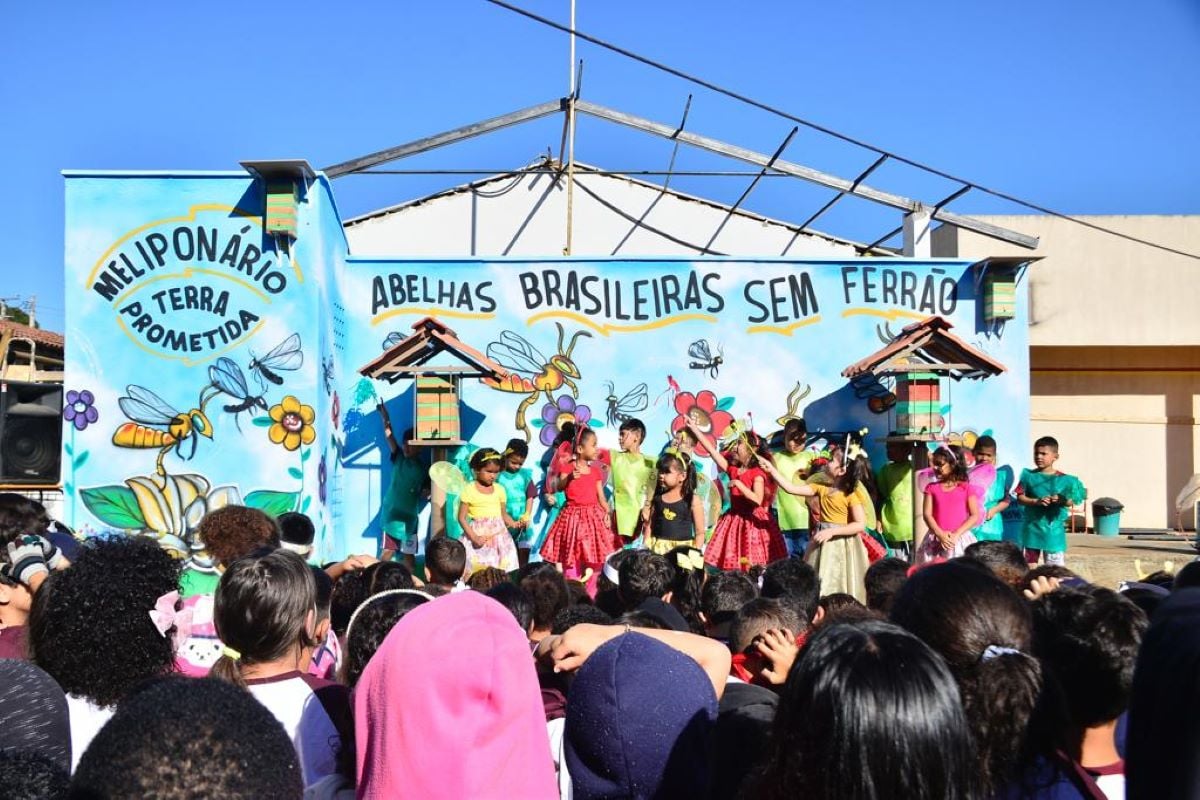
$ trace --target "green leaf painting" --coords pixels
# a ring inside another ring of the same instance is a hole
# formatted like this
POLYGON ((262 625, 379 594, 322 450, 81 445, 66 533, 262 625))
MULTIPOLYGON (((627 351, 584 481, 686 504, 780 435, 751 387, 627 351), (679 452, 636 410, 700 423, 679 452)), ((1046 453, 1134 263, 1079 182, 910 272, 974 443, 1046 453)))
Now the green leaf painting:
POLYGON ((269 427, 273 422, 270 417, 266 416, 260 416, 253 419, 253 424, 257 427, 269 427))
POLYGON ((281 492, 265 490, 250 492, 244 499, 245 506, 258 509, 271 516, 277 516, 291 510, 295 507, 299 492, 281 492))
POLYGON ((79 494, 85 506, 97 519, 115 528, 126 529, 139 529, 145 527, 145 522, 134 492, 126 486, 115 485, 81 490, 79 494))
POLYGON ((299 468, 293 467, 288 467, 288 474, 293 478, 299 480, 303 479, 303 474, 299 468))
POLYGON ((733 407, 735 403, 735 397, 722 397, 717 404, 717 410, 727 411, 733 407))

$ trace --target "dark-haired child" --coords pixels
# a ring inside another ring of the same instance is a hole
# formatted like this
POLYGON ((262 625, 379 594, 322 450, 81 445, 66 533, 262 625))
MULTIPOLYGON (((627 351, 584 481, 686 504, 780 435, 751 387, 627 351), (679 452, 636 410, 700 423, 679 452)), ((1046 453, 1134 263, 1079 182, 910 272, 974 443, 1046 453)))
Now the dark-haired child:
POLYGON ((850 594, 860 601, 865 600, 864 578, 869 562, 867 550, 861 536, 867 527, 863 503, 863 497, 853 461, 847 464, 845 450, 835 445, 828 453, 818 455, 813 462, 814 467, 820 467, 822 473, 806 483, 792 483, 768 462, 760 461, 782 490, 798 496, 817 498, 821 522, 811 539, 805 559, 816 571, 820 581, 821 595, 841 592, 850 594))
MULTIPOLYGON (((807 502, 803 499, 785 492, 777 493, 775 504, 779 525, 790 555, 802 557, 807 547, 810 531, 810 520, 807 502)), ((783 475, 807 477, 814 455, 813 451, 805 449, 807 431, 804 419, 794 418, 787 421, 783 430, 783 449, 773 455, 775 465, 783 475)))
POLYGON ((976 541, 971 532, 980 519, 980 503, 977 490, 970 483, 961 450, 955 447, 939 447, 931 456, 930 460, 936 479, 925 487, 923 516, 929 531, 919 545, 915 561, 919 563, 926 563, 938 558, 953 558, 961 556, 967 547, 976 541))
POLYGON ((223 647, 222 656, 212 668, 211 676, 244 687, 275 715, 294 744, 306 786, 338 772, 338 755, 343 742, 353 742, 348 691, 343 687, 301 671, 307 648, 313 644, 316 631, 316 586, 311 570, 298 555, 285 550, 257 553, 232 563, 222 576, 215 598, 214 621, 223 647))
POLYGON ((910 553, 913 537, 913 468, 911 460, 912 447, 907 444, 888 440, 886 451, 888 462, 879 469, 876 480, 882 499, 879 517, 882 532, 890 548, 900 556, 907 558, 910 553))
POLYGON ((778 525, 770 511, 777 485, 762 465, 770 464, 772 459, 765 440, 750 430, 741 436, 729 451, 729 457, 721 453, 712 440, 689 420, 688 430, 710 452, 717 467, 728 474, 730 481, 730 508, 719 520, 705 551, 705 563, 718 569, 739 569, 745 571, 755 565, 764 565, 787 556, 787 549, 778 525))
POLYGON ((415 569, 415 560, 419 545, 418 521, 421 504, 429 497, 431 485, 427 466, 422 459, 418 448, 410 444, 414 433, 412 429, 405 430, 402 444, 396 440, 386 406, 381 402, 378 407, 392 464, 390 481, 381 505, 380 522, 384 536, 382 560, 391 560, 397 551, 401 553, 404 562, 410 570, 415 569))
POLYGON ((590 427, 578 430, 571 451, 559 453, 551 465, 566 496, 566 502, 543 544, 541 554, 546 561, 561 565, 565 576, 570 579, 581 575, 588 568, 599 571, 608 555, 621 545, 611 528, 609 508, 604 489, 604 473, 597 461, 598 453, 596 434, 590 427))
POLYGON ((466 549, 463 541, 446 537, 439 537, 432 540, 426 548, 425 559, 425 572, 428 584, 448 589, 458 586, 464 579, 467 561, 466 549))
POLYGON ((180 563, 150 538, 138 536, 96 540, 82 550, 70 568, 57 573, 36 593, 28 626, 30 659, 54 678, 66 693, 70 719, 73 765, 121 701, 141 683, 172 671, 175 655, 175 638, 181 629, 176 616, 182 604, 178 592, 180 563))
POLYGON ((518 527, 517 522, 508 514, 506 491, 496 482, 501 470, 502 454, 491 448, 482 448, 471 455, 470 466, 476 478, 461 491, 458 518, 464 534, 460 540, 467 551, 467 574, 486 567, 497 567, 507 572, 516 570, 519 566, 516 546, 508 530, 518 527))
POLYGON ((1023 508, 1022 543, 1027 561, 1035 565, 1041 558, 1046 564, 1065 565, 1066 538, 1065 525, 1071 506, 1083 502, 1086 497, 1086 490, 1078 478, 1058 471, 1054 466, 1060 454, 1057 439, 1048 436, 1037 439, 1034 446, 1034 470, 1023 469, 1015 492, 1017 501, 1023 508))
POLYGON ((269 798, 276 800, 299 797, 304 785, 296 754, 285 730, 268 709, 241 690, 216 680, 174 678, 156 680, 133 694, 98 735, 82 759, 71 783, 71 797, 76 798, 269 798))
POLYGON ((496 484, 504 490, 506 497, 506 512, 516 525, 508 529, 517 549, 519 565, 527 564, 536 533, 531 523, 534 501, 538 493, 531 469, 524 466, 529 454, 528 444, 522 439, 514 438, 509 441, 501 454, 503 468, 496 480, 496 484))
POLYGON ((677 450, 668 450, 659 458, 655 467, 657 474, 657 487, 650 505, 650 513, 644 527, 643 542, 646 548, 658 554, 664 554, 682 545, 691 544, 699 550, 704 547, 704 512, 701 501, 696 492, 696 472, 690 456, 677 450))
MULTIPOLYGON (((1148 625, 1146 615, 1130 601, 1108 589, 1086 586, 1061 588, 1039 598, 1033 604, 1034 652, 1053 676, 1066 704, 1067 718, 1061 735, 1073 760, 1107 797, 1125 797, 1124 762, 1117 748, 1116 733, 1118 719, 1128 708, 1139 647, 1148 625)), ((1070 785, 1080 780, 1074 768, 1064 769, 1059 784, 1070 785)), ((1060 763, 1059 768, 1076 766, 1060 763)))
POLYGON ((996 466, 997 444, 993 436, 985 435, 977 439, 973 448, 975 464, 971 469, 972 482, 975 482, 975 474, 990 472, 995 475, 984 487, 981 510, 982 520, 973 532, 977 541, 999 541, 1003 539, 1004 524, 1002 514, 1011 504, 1010 494, 1013 482, 1012 468, 1008 466, 996 466))
POLYGON ((612 456, 612 475, 613 497, 617 532, 626 543, 632 541, 642 529, 642 512, 654 488, 655 464, 654 460, 640 451, 646 432, 644 424, 635 417, 622 422, 619 429, 619 439, 620 451, 612 456))

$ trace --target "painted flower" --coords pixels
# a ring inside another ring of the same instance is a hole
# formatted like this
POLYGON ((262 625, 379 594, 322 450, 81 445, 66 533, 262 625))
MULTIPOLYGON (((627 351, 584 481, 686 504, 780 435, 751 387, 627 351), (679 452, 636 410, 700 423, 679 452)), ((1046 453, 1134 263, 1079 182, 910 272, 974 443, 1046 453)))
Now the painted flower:
POLYGON ((269 440, 275 444, 280 444, 290 451, 295 451, 303 444, 311 444, 315 439, 315 431, 313 427, 315 412, 311 406, 303 404, 294 396, 288 395, 278 404, 269 408, 269 416, 273 423, 268 430, 269 440))
POLYGON ((164 549, 181 558, 187 559, 190 566, 203 570, 212 568, 212 560, 196 533, 201 519, 210 511, 230 505, 241 505, 243 501, 236 486, 229 485, 213 488, 206 478, 198 474, 181 474, 164 476, 153 475, 128 477, 124 483, 133 492, 141 518, 141 533, 155 537, 164 549))
POLYGON ((340 402, 338 394, 335 390, 332 396, 331 413, 332 421, 335 429, 339 427, 340 421, 340 402))
POLYGON ((539 441, 545 446, 550 446, 561 429, 569 422, 579 426, 588 424, 592 417, 591 409, 587 405, 577 404, 574 398, 567 393, 559 396, 554 403, 547 403, 542 407, 541 417, 544 424, 539 435, 539 441))
MULTIPOLYGON (((678 413, 671 425, 672 433, 678 433, 690 422, 715 441, 721 436, 733 421, 733 415, 718 407, 718 399, 710 390, 703 390, 694 395, 690 392, 679 392, 674 399, 674 406, 678 413)), ((697 443, 694 449, 696 454, 705 458, 710 455, 703 443, 697 443)))
POLYGON ((78 431, 83 431, 91 424, 96 422, 99 416, 97 410, 94 406, 95 399, 93 393, 86 389, 81 391, 69 390, 66 395, 63 412, 63 417, 66 421, 71 422, 78 431))

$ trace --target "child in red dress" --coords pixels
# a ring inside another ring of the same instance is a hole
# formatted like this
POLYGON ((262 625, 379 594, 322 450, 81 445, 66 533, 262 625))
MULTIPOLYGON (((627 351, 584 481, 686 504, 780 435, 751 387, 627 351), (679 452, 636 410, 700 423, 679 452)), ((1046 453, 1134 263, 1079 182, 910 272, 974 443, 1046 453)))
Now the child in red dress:
POLYGON ((705 550, 705 563, 718 569, 748 571, 753 565, 766 564, 788 557, 786 545, 777 523, 770 510, 775 494, 775 483, 762 468, 755 466, 755 458, 770 460, 771 456, 765 440, 750 430, 745 433, 726 454, 722 454, 707 435, 689 423, 689 430, 710 452, 717 467, 727 473, 730 479, 730 507, 721 517, 705 550))
POLYGON ((573 578, 584 573, 589 566, 597 574, 602 570, 606 557, 621 546, 611 526, 609 507, 604 494, 605 474, 597 460, 598 452, 595 432, 584 426, 575 438, 572 450, 563 449, 551 463, 550 469, 557 475, 558 489, 565 493, 565 505, 550 530, 541 550, 542 559, 558 564, 567 578, 573 578))

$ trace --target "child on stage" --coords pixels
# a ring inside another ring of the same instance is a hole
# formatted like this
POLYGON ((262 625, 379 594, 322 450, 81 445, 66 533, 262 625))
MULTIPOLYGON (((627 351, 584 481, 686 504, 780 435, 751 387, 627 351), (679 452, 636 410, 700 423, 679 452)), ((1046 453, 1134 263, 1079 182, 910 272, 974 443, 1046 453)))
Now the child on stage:
POLYGON ((508 530, 517 547, 519 564, 523 566, 527 563, 535 534, 531 521, 534 499, 538 493, 531 469, 524 466, 529 454, 528 444, 522 439, 515 438, 510 440, 501 454, 503 468, 496 480, 497 485, 504 489, 507 499, 506 511, 516 525, 508 530))
POLYGON ((913 469, 911 459, 911 446, 901 442, 889 441, 886 449, 888 462, 879 469, 876 482, 882 497, 879 519, 883 534, 889 546, 898 557, 908 559, 911 550, 913 537, 913 469))
POLYGON ((622 545, 611 528, 609 507, 605 495, 605 474, 597 460, 598 454, 596 434, 590 427, 580 427, 573 442, 564 443, 552 460, 550 468, 558 477, 558 486, 565 494, 566 502, 549 532, 541 550, 543 559, 560 565, 566 578, 573 579, 583 574, 589 567, 599 574, 608 555, 622 545))
POLYGON ((973 532, 978 541, 1000 541, 1003 537, 1003 513, 1010 505, 1010 493, 1013 481, 1012 468, 1007 466, 996 467, 997 444, 993 437, 986 435, 979 437, 973 448, 976 464, 971 469, 971 483, 977 483, 975 475, 992 473, 991 481, 984 488, 982 515, 982 521, 973 532))
POLYGON ((816 454, 811 466, 822 470, 822 482, 795 483, 779 473, 772 464, 758 461, 783 491, 802 497, 816 497, 819 503, 820 521, 817 531, 812 536, 805 559, 817 571, 821 595, 846 592, 865 604, 865 576, 869 563, 867 549, 861 537, 866 528, 862 497, 866 493, 858 491, 859 482, 853 470, 848 467, 843 448, 834 444, 827 453, 816 454))
POLYGON ((958 447, 938 447, 929 459, 936 479, 924 488, 923 515, 929 531, 920 544, 916 557, 916 563, 925 563, 938 558, 953 558, 961 556, 967 547, 976 541, 971 531, 981 519, 980 508, 981 489, 971 485, 963 455, 958 447))
MULTIPOLYGON (((775 504, 779 524, 790 555, 802 557, 808 546, 810 522, 807 502, 803 499, 786 492, 777 493, 775 504)), ((800 475, 802 480, 807 476, 814 453, 805 449, 807 430, 803 419, 793 418, 787 420, 783 430, 783 450, 774 454, 774 464, 782 475, 800 475)))
POLYGON ((635 417, 623 421, 619 429, 620 452, 612 456, 612 481, 615 512, 616 530, 625 543, 631 542, 642 528, 642 513, 653 493, 655 482, 655 461, 640 450, 646 434, 645 425, 635 417))
POLYGON ((475 479, 461 491, 458 520, 463 530, 462 543, 466 549, 467 575, 485 567, 497 567, 507 572, 515 571, 519 566, 516 547, 508 531, 517 525, 507 511, 507 497, 504 488, 496 483, 501 470, 502 454, 491 448, 481 448, 472 455, 470 463, 475 479))
POLYGON ((1023 469, 1016 491, 1017 501, 1023 508, 1024 518, 1022 530, 1022 543, 1028 564, 1036 564, 1040 557, 1046 564, 1065 565, 1066 536, 1065 525, 1071 506, 1083 502, 1086 497, 1086 489, 1077 477, 1057 471, 1054 466, 1059 456, 1059 446, 1056 439, 1048 436, 1037 439, 1034 448, 1035 470, 1023 469))
POLYGON ((698 550, 703 550, 705 533, 705 520, 702 502, 696 491, 696 472, 691 456, 677 450, 667 450, 659 459, 656 466, 659 483, 650 507, 650 515, 644 527, 643 541, 647 549, 663 556, 677 547, 691 545, 698 550))
POLYGON ((777 523, 769 512, 775 493, 775 485, 761 466, 755 466, 756 458, 760 464, 771 462, 771 456, 764 439, 750 430, 740 437, 730 450, 728 459, 706 434, 689 421, 688 429, 697 440, 705 445, 717 467, 728 475, 730 482, 730 508, 721 517, 705 550, 705 563, 720 570, 746 570, 755 565, 763 565, 787 557, 787 549, 777 523))

